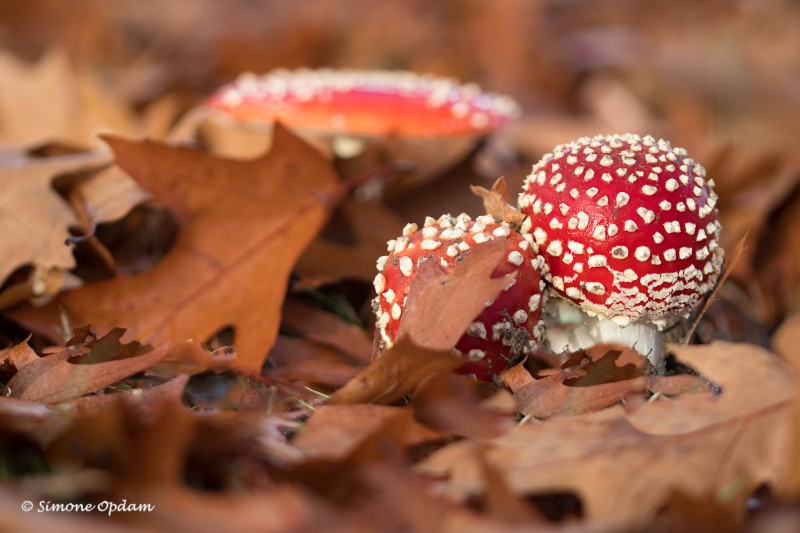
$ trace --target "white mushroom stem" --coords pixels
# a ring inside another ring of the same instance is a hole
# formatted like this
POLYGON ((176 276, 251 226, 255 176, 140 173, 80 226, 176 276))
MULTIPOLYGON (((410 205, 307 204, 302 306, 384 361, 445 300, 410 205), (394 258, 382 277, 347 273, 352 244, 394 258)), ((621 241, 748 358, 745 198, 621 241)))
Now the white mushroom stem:
POLYGON ((573 304, 557 296, 551 296, 545 305, 543 315, 548 347, 554 354, 561 355, 592 347, 598 344, 619 344, 632 347, 648 358, 653 367, 660 373, 664 372, 664 359, 665 351, 664 336, 657 325, 651 322, 641 321, 632 322, 625 326, 621 326, 609 319, 589 315, 573 304))

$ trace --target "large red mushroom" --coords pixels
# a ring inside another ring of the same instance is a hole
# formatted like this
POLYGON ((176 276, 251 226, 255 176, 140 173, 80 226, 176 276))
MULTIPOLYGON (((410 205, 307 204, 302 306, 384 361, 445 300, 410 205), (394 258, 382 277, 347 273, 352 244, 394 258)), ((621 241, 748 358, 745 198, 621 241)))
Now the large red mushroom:
POLYGON ((544 314, 549 345, 555 353, 572 351, 598 343, 616 342, 635 347, 659 369, 663 364, 663 337, 658 333, 688 314, 716 284, 723 264, 723 251, 718 245, 719 229, 713 180, 707 179, 705 169, 681 148, 671 146, 667 141, 630 134, 615 134, 581 139, 558 146, 534 165, 519 199, 520 208, 527 216, 521 228, 538 244, 546 263, 545 275, 554 296, 544 314))
MULTIPOLYGON (((259 130, 278 121, 298 132, 325 152, 336 155, 345 174, 358 174, 397 160, 413 161, 418 169, 413 175, 406 173, 393 177, 390 184, 375 183, 361 192, 370 197, 397 196, 420 183, 428 180, 469 153, 480 139, 519 116, 519 107, 511 97, 482 91, 474 83, 462 84, 450 79, 404 71, 312 69, 287 70, 279 69, 263 75, 243 74, 235 81, 217 90, 206 102, 204 107, 208 112, 210 139, 214 138, 214 127, 232 128, 260 147, 258 140, 267 140, 269 135, 250 137, 243 125, 253 126, 259 130)), ((239 147, 250 143, 237 143, 231 155, 244 156, 256 154, 249 152, 241 153, 239 147)))
POLYGON ((415 224, 407 224, 401 236, 388 242, 389 255, 379 258, 377 265, 379 270, 374 283, 377 295, 373 303, 377 319, 376 325, 379 354, 391 347, 398 333, 405 309, 406 298, 421 261, 435 261, 448 273, 457 269, 472 247, 499 237, 506 237, 506 248, 504 257, 491 276, 499 277, 516 272, 516 278, 475 319, 455 346, 455 350, 468 361, 458 369, 459 373, 472 375, 481 380, 491 380, 499 373, 521 359, 537 346, 542 329, 540 319, 543 302, 544 283, 540 273, 542 261, 529 239, 510 229, 508 225, 496 223, 491 216, 483 215, 474 220, 464 213, 456 217, 444 215, 438 219, 427 218, 422 229, 415 224))
POLYGON ((483 92, 473 84, 462 85, 450 79, 419 75, 404 71, 375 71, 323 69, 317 70, 302 69, 297 71, 277 70, 261 76, 246 73, 234 82, 219 89, 207 102, 208 107, 238 119, 262 122, 280 121, 290 127, 355 135, 397 135, 413 137, 436 137, 489 131, 508 122, 518 114, 517 105, 508 97, 483 92))

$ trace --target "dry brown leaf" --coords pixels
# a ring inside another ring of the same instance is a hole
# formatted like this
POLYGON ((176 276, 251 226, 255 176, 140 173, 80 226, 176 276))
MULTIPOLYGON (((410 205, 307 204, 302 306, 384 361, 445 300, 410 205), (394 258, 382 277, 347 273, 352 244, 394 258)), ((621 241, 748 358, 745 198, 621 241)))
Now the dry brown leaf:
POLYGON ((60 174, 80 171, 108 164, 109 154, 95 153, 48 158, 43 160, 29 160, 0 167, 0 225, 3 229, 3 238, 0 247, 0 280, 5 280, 9 274, 19 266, 31 263, 48 268, 53 267, 68 269, 75 265, 71 247, 65 244, 69 236, 68 226, 77 222, 75 214, 51 186, 52 179, 60 174))
POLYGON ((157 386, 141 390, 101 395, 95 398, 81 398, 73 403, 79 408, 70 425, 51 442, 47 443, 48 460, 56 470, 68 468, 74 469, 102 464, 114 480, 114 489, 121 490, 130 486, 153 487, 167 487, 181 484, 189 450, 195 438, 210 448, 214 443, 199 433, 199 427, 215 421, 195 417, 180 401, 187 379, 183 376, 157 386))
POLYGON ((48 443, 71 423, 74 410, 67 408, 53 409, 37 401, 29 401, 11 397, 1 396, 0 401, 0 426, 3 430, 28 437, 39 443, 48 443))
POLYGON ((39 359, 39 357, 33 349, 29 345, 30 335, 26 340, 4 349, 0 350, 0 361, 6 361, 18 371, 28 364, 39 359))
POLYGON ((303 453, 306 460, 341 462, 357 454, 363 460, 380 453, 381 441, 391 441, 398 445, 402 443, 412 420, 410 409, 375 405, 327 405, 319 408, 291 443, 303 453))
POLYGON ((236 366, 237 354, 226 349, 211 351, 194 341, 185 341, 172 344, 168 354, 158 363, 148 369, 148 374, 170 379, 182 374, 192 375, 204 371, 221 372, 230 370, 236 366))
POLYGON ((263 370, 262 375, 271 380, 301 380, 316 386, 320 385, 336 388, 343 386, 357 374, 363 367, 347 363, 344 357, 336 350, 303 338, 289 337, 279 335, 269 355, 270 367, 263 370))
POLYGON ((82 225, 87 232, 92 232, 96 225, 103 222, 113 222, 123 217, 138 204, 148 199, 150 195, 133 179, 117 166, 112 166, 79 183, 71 192, 70 201, 80 216, 82 225))
POLYGON ((527 385, 534 382, 534 378, 524 366, 525 360, 502 372, 500 376, 503 382, 511 391, 515 393, 527 385))
POLYGON ((499 415, 481 407, 479 398, 474 389, 476 381, 450 372, 433 374, 422 381, 414 392, 412 403, 416 420, 431 428, 474 439, 483 439, 498 436, 510 428, 513 422, 509 417, 499 415))
MULTIPOLYGON (((800 376, 800 314, 795 314, 786 320, 773 337, 773 347, 776 352, 791 365, 796 375, 800 376)), ((790 479, 787 485, 787 494, 794 499, 800 496, 800 455, 798 451, 800 444, 800 394, 794 401, 794 419, 792 423, 793 452, 789 458, 790 479)))
POLYGON ((525 218, 525 215, 513 205, 509 202, 509 196, 508 187, 503 176, 494 181, 492 191, 480 186, 471 185, 470 188, 472 192, 483 200, 484 208, 487 214, 491 216, 497 221, 502 221, 507 222, 513 225, 521 224, 525 218))
MULTIPOLYGON (((601 418, 591 415, 523 425, 492 442, 488 460, 504 477, 516 494, 527 495, 542 491, 575 491, 582 500, 585 516, 590 523, 629 528, 646 522, 666 500, 670 490, 681 490, 690 495, 718 494, 724 487, 737 486, 744 495, 763 482, 780 491, 786 484, 785 458, 789 452, 790 413, 796 393, 794 377, 784 363, 769 353, 751 345, 717 343, 707 346, 674 347, 680 360, 693 366, 723 388, 721 396, 687 395, 668 401, 655 401, 626 416, 620 407, 606 410, 601 418)), ((421 471, 437 477, 449 477, 448 493, 461 501, 466 489, 457 483, 465 451, 460 443, 440 450, 418 466, 421 471)))
POLYGON ((55 403, 96 391, 136 373, 141 372, 162 359, 168 353, 169 347, 163 346, 142 355, 117 360, 85 365, 70 363, 69 358, 74 354, 68 350, 42 357, 24 367, 9 381, 4 390, 4 394, 21 400, 38 401, 45 403, 55 403))
POLYGON ((25 144, 56 140, 86 146, 96 146, 100 144, 96 134, 106 131, 113 131, 123 134, 137 134, 139 129, 129 112, 108 93, 91 73, 71 66, 67 54, 62 50, 54 49, 43 56, 38 64, 31 66, 4 52, 0 54, 0 77, 3 81, 3 89, 0 93, 0 140, 25 144))
POLYGON ((315 151, 282 127, 277 127, 272 151, 253 161, 231 161, 191 150, 149 142, 133 142, 116 138, 108 140, 114 149, 118 164, 176 213, 183 226, 176 243, 161 263, 143 274, 106 280, 61 294, 51 306, 12 313, 15 320, 55 337, 59 309, 63 309, 73 324, 91 323, 100 334, 116 326, 128 328, 127 338, 138 338, 155 344, 191 339, 203 341, 222 328, 233 324, 236 330, 235 345, 241 367, 258 370, 277 335, 280 308, 291 268, 300 252, 321 227, 327 215, 326 199, 336 190, 337 179, 329 164, 315 151))
POLYGON ((435 350, 448 350, 453 348, 470 324, 484 308, 487 301, 493 301, 504 287, 513 279, 516 273, 497 278, 490 277, 505 251, 505 238, 499 238, 473 247, 465 259, 453 273, 447 274, 433 260, 421 263, 407 295, 404 313, 397 336, 407 336, 416 344, 435 350))
POLYGON ((367 362, 371 359, 372 347, 371 339, 364 329, 358 326, 347 322, 333 314, 307 305, 292 297, 288 297, 283 305, 282 320, 283 325, 295 330, 304 336, 322 344, 334 347, 360 361, 367 362))
POLYGON ((388 404, 399 400, 411 393, 424 378, 437 372, 445 372, 453 370, 464 364, 464 359, 447 351, 437 351, 417 346, 407 338, 401 338, 392 348, 379 357, 349 382, 331 396, 330 403, 379 403, 388 404))
POLYGON ((340 209, 345 222, 350 226, 355 244, 345 244, 321 237, 312 242, 300 258, 296 268, 303 284, 315 287, 345 279, 355 279, 371 283, 376 273, 375 261, 380 256, 386 254, 386 242, 399 234, 403 226, 403 219, 381 204, 367 201, 361 202, 350 200, 344 202, 340 209))
POLYGON ((628 394, 634 392, 639 393, 644 392, 646 382, 644 378, 639 378, 595 385, 588 387, 572 387, 564 384, 565 380, 581 379, 587 376, 586 371, 579 369, 574 369, 539 379, 517 391, 515 395, 519 412, 524 415, 539 418, 547 418, 558 415, 565 416, 591 412, 608 406, 618 402, 628 394))
POLYGON ((660 394, 667 396, 675 396, 692 393, 704 393, 709 391, 709 384, 704 380, 696 375, 686 374, 676 374, 678 375, 662 376, 655 375, 651 376, 647 376, 647 389, 653 393, 660 394))
MULTIPOLYGON (((157 531, 182 531, 211 532, 219 529, 221 523, 228 533, 283 533, 289 531, 338 531, 337 525, 342 519, 322 501, 301 488, 288 485, 266 488, 260 488, 248 491, 220 492, 190 490, 182 487, 149 487, 136 492, 129 491, 122 494, 128 501, 145 502, 154 504, 154 510, 136 518, 141 524, 131 533, 141 533, 146 530, 157 531)), ((104 531, 110 521, 105 520, 97 524, 97 533, 104 531)), ((109 529, 110 533, 118 532, 109 529)), ((118 533, 129 533, 125 530, 118 533)))

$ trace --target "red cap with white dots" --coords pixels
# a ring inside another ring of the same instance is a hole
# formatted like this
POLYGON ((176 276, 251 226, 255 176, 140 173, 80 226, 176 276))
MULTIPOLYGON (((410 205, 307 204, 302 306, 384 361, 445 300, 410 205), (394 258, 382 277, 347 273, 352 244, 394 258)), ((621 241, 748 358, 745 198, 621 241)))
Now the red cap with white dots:
POLYGON ((521 230, 532 235, 547 263, 546 277, 555 293, 579 306, 588 314, 611 319, 621 326, 637 320, 652 321, 663 326, 686 314, 717 282, 723 262, 723 251, 718 245, 719 226, 713 180, 707 179, 705 169, 681 148, 671 146, 667 141, 630 134, 615 134, 606 136, 586 137, 558 146, 533 167, 519 199, 520 208, 527 216, 521 230))
POLYGON ((444 215, 438 219, 427 218, 422 229, 413 223, 405 226, 402 236, 388 242, 389 255, 378 258, 378 272, 374 284, 377 295, 373 303, 377 319, 379 351, 384 351, 393 345, 404 313, 407 293, 422 261, 436 261, 445 272, 454 272, 472 248, 499 237, 507 238, 505 255, 494 271, 491 277, 500 277, 516 271, 516 278, 475 319, 454 348, 469 361, 457 370, 464 374, 474 374, 478 379, 489 380, 536 348, 541 332, 540 316, 543 303, 544 282, 541 277, 542 260, 529 240, 512 230, 505 224, 497 224, 491 216, 481 216, 474 220, 464 213, 456 217, 444 215))
POLYGON ((277 70, 261 76, 246 73, 234 82, 219 89, 206 103, 206 107, 236 119, 258 122, 271 122, 279 120, 288 126, 330 133, 357 135, 398 135, 412 137, 437 137, 490 131, 509 122, 519 114, 519 108, 511 98, 482 91, 474 84, 460 84, 450 79, 398 71, 369 71, 363 70, 302 69, 294 71, 277 70))

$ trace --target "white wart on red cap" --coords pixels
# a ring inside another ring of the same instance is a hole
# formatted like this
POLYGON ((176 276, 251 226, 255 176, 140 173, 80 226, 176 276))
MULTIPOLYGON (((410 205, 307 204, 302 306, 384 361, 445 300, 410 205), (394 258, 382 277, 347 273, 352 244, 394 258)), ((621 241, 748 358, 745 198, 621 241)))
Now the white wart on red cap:
POLYGON ((558 146, 535 165, 526 180, 519 202, 521 210, 527 215, 521 231, 530 233, 542 252, 548 267, 546 278, 558 295, 573 302, 589 314, 612 319, 621 326, 637 320, 653 321, 664 325, 687 313, 717 282, 723 261, 723 251, 718 245, 717 197, 703 167, 688 156, 684 149, 672 146, 667 141, 630 134, 615 134, 606 136, 586 137, 558 146))
POLYGON ((206 107, 236 119, 260 122, 282 121, 287 126, 332 133, 355 135, 397 135, 413 137, 432 137, 487 132, 507 123, 519 114, 519 108, 511 98, 481 91, 475 84, 459 84, 453 80, 403 71, 369 71, 365 70, 301 69, 296 71, 278 70, 260 76, 245 74, 232 83, 219 89, 206 103, 206 107))
POLYGON ((389 254, 378 259, 378 273, 374 282, 377 295, 372 305, 377 317, 376 327, 378 332, 379 353, 392 346, 398 332, 405 308, 406 297, 421 262, 436 261, 445 272, 453 272, 473 247, 499 237, 505 237, 507 245, 504 257, 493 272, 493 278, 516 272, 516 278, 474 321, 456 345, 455 349, 470 361, 457 370, 462 374, 472 374, 480 380, 489 380, 536 347, 541 333, 540 317, 543 303, 542 294, 544 283, 540 274, 542 260, 529 240, 512 230, 505 224, 497 224, 491 216, 481 216, 474 220, 464 213, 456 217, 444 215, 438 219, 427 218, 422 229, 413 223, 405 226, 402 236, 388 242, 389 254))

